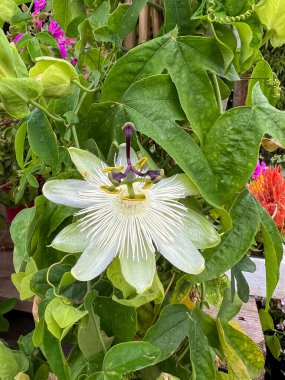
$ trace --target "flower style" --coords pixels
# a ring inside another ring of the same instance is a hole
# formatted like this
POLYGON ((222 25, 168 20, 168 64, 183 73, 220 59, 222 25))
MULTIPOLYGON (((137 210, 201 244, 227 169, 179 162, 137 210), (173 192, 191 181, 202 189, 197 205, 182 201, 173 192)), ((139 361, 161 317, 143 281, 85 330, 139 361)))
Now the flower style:
POLYGON ((251 182, 249 186, 250 191, 256 198, 273 219, 279 228, 282 234, 284 229, 285 215, 285 182, 283 176, 279 170, 279 166, 276 166, 273 168, 268 167, 266 171, 262 173, 251 182))
POLYGON ((42 191, 48 199, 56 203, 82 209, 75 214, 80 217, 78 221, 64 228, 53 240, 52 245, 56 249, 70 253, 83 252, 76 264, 72 269, 72 273, 75 278, 82 281, 90 280, 102 273, 116 256, 119 258, 122 273, 126 281, 140 294, 151 287, 156 269, 155 252, 159 252, 176 267, 187 273, 197 274, 204 270, 204 258, 198 250, 217 245, 220 240, 219 235, 209 222, 202 216, 184 206, 179 200, 189 195, 197 194, 197 189, 185 174, 180 174, 167 178, 162 178, 162 170, 139 171, 146 163, 145 157, 139 160, 130 146, 130 142, 134 129, 132 123, 126 123, 124 130, 126 137, 126 144, 120 145, 118 155, 115 161, 115 167, 109 168, 91 153, 75 148, 69 148, 72 161, 85 180, 53 180, 46 183, 42 191))
POLYGON ((252 179, 256 179, 257 178, 261 175, 267 170, 267 166, 266 166, 265 162, 261 162, 261 164, 259 160, 258 161, 256 167, 252 176, 252 179))

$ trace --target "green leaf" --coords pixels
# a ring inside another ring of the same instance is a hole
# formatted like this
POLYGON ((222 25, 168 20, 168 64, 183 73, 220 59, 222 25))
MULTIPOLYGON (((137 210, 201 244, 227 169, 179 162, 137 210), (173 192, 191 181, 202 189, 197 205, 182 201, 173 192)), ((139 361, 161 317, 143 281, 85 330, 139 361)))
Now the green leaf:
POLYGON ((230 379, 243 380, 250 380, 250 378, 247 370, 246 367, 237 353, 231 346, 227 341, 223 327, 219 319, 217 321, 217 326, 219 334, 221 344, 227 361, 227 365, 229 376, 230 379))
POLYGON ((115 372, 119 374, 124 374, 132 372, 149 366, 154 364, 160 353, 159 349, 152 345, 151 343, 143 341, 131 341, 133 342, 121 343, 114 346, 109 350, 105 356, 103 363, 103 370, 106 372, 115 372))
POLYGON ((30 283, 33 276, 37 271, 37 267, 36 264, 32 258, 28 259, 30 260, 27 264, 25 270, 25 272, 14 273, 11 275, 11 279, 14 285, 17 289, 20 294, 20 299, 23 300, 31 298, 31 297, 35 295, 30 286, 30 283))
POLYGON ((191 319, 189 322, 188 332, 188 336, 190 348, 190 357, 192 369, 192 380, 202 380, 215 379, 215 371, 214 358, 211 352, 207 339, 199 325, 195 319, 191 319))
POLYGON ((251 75, 251 78, 248 85, 248 89, 246 103, 248 106, 252 105, 252 91, 255 84, 259 82, 262 93, 265 95, 271 105, 275 106, 279 98, 279 97, 274 88, 274 84, 273 80, 275 79, 271 68, 269 64, 264 60, 260 60, 256 65, 251 75))
POLYGON ((81 64, 86 64, 90 70, 100 70, 101 67, 104 60, 104 56, 100 50, 96 48, 93 48, 82 52, 80 55, 80 60, 81 64))
POLYGON ((16 299, 12 298, 7 298, 2 301, 1 300, 0 307, 0 313, 1 315, 5 314, 13 309, 16 303, 16 299))
POLYGON ((205 283, 206 293, 206 297, 205 299, 209 304, 214 306, 217 308, 219 308, 223 298, 224 290, 230 286, 229 280, 228 279, 226 275, 223 275, 206 282, 205 283))
POLYGON ((26 138, 28 124, 29 123, 25 122, 21 124, 16 133, 14 147, 15 145, 15 150, 17 162, 21 169, 24 169, 24 153, 26 138))
POLYGON ((0 78, 0 98, 6 111, 14 118, 23 118, 29 115, 30 111, 28 105, 29 101, 35 99, 39 97, 43 91, 42 86, 35 79, 25 78, 0 78))
POLYGON ((188 35, 193 34, 193 27, 190 22, 191 17, 193 13, 193 7, 192 3, 187 0, 164 0, 164 15, 165 19, 164 24, 164 32, 167 33, 174 29, 177 25, 180 36, 181 35, 188 35))
POLYGON ((85 10, 83 2, 80 0, 52 0, 53 10, 53 12, 55 19, 59 24, 62 29, 66 32, 68 26, 71 21, 77 17, 86 15, 85 14, 85 10))
POLYGON ((264 331, 270 330, 274 331, 274 323, 272 318, 270 314, 265 310, 261 308, 259 311, 259 316, 263 332, 264 331))
POLYGON ((49 230, 48 235, 49 236, 59 227, 64 220, 73 215, 76 211, 75 209, 67 206, 59 205, 58 204, 57 208, 51 217, 49 230))
POLYGON ((263 25, 265 25, 271 37, 270 40, 271 44, 275 47, 282 46, 285 42, 285 30, 284 25, 285 23, 284 4, 282 0, 265 0, 259 2, 255 7, 255 11, 260 19, 263 25))
POLYGON ((115 295, 111 296, 113 300, 123 305, 137 308, 153 300, 156 303, 160 303, 163 301, 164 293, 163 285, 162 285, 158 276, 155 272, 155 274, 153 283, 150 289, 140 294, 136 294, 135 289, 126 282, 121 272, 119 260, 115 259, 109 266, 107 270, 107 275, 109 279, 113 284, 117 288, 123 293, 124 298, 119 298, 115 295))
POLYGON ((187 309, 184 305, 167 305, 162 311, 158 320, 147 332, 144 338, 144 341, 150 342, 156 347, 160 349, 160 354, 156 360, 155 363, 162 361, 172 355, 179 346, 187 334, 187 331, 191 317, 187 309))
POLYGON ((35 208, 26 208, 19 213, 13 221, 11 225, 10 230, 11 236, 14 244, 13 261, 14 267, 16 272, 19 272, 24 261, 28 261, 29 255, 27 243, 28 231, 28 227, 34 216, 35 212, 35 208))
POLYGON ((47 118, 43 112, 38 109, 34 109, 28 121, 28 138, 30 145, 32 149, 35 153, 45 164, 55 166, 58 162, 58 148, 56 138, 54 134, 50 124, 47 118))
POLYGON ((24 63, 20 57, 13 43, 10 45, 7 38, 2 29, 0 29, 0 48, 1 52, 0 63, 0 76, 13 78, 22 77, 28 77, 28 72, 24 63))
POLYGON ((278 359, 280 355, 281 351, 281 345, 279 340, 277 336, 275 334, 271 336, 266 336, 265 339, 267 347, 268 347, 275 359, 278 359))
POLYGON ((254 200, 245 188, 235 200, 231 208, 230 213, 233 220, 233 228, 222 236, 221 243, 217 246, 204 251, 205 263, 205 270, 199 275, 187 275, 190 281, 194 283, 206 281, 210 280, 225 272, 239 262, 246 253, 251 245, 259 225, 260 218, 259 213, 254 200))
POLYGON ((20 9, 18 8, 16 3, 12 0, 1 0, 0 7, 0 19, 6 22, 10 22, 11 18, 18 13, 20 13, 20 9))
POLYGON ((266 210, 262 207, 258 201, 254 198, 255 201, 260 214, 260 218, 262 229, 262 233, 264 248, 265 263, 266 273, 266 308, 269 309, 269 302, 273 295, 274 290, 278 282, 279 276, 280 264, 283 257, 283 250, 282 239, 280 235, 277 227, 275 223, 271 217, 266 210))
POLYGON ((88 314, 90 315, 84 317, 79 323, 77 339, 78 339, 78 344, 82 352, 87 360, 90 360, 98 354, 103 353, 111 346, 114 337, 108 337, 104 331, 100 330, 100 318, 92 312, 88 314))
POLYGON ((248 302, 249 296, 250 291, 249 286, 242 272, 248 272, 252 273, 256 270, 256 266, 254 262, 246 255, 241 259, 241 261, 231 268, 231 274, 234 278, 234 281, 232 281, 232 288, 233 294, 235 291, 235 281, 236 283, 237 293, 239 297, 244 303, 248 302))
MULTIPOLYGON (((53 299, 52 308, 52 314, 55 320, 62 329, 64 329, 74 324, 82 318, 87 314, 87 311, 81 311, 80 309, 64 303, 62 299, 58 298, 53 299)), ((48 304, 50 305, 52 301, 48 304)))
POLYGON ((221 322, 225 324, 227 323, 235 317, 239 312, 241 308, 242 304, 241 300, 237 297, 235 296, 233 300, 232 299, 230 289, 226 289, 224 295, 223 301, 217 316, 221 321, 221 322))
POLYGON ((285 146, 285 114, 271 106, 262 92, 258 83, 254 86, 252 98, 253 107, 238 107, 226 112, 218 119, 209 132, 205 141, 204 152, 218 180, 218 185, 223 199, 231 199, 236 193, 242 189, 253 173, 258 158, 259 148, 262 138, 265 133, 269 134, 285 146))
POLYGON ((42 54, 39 42, 34 36, 33 38, 28 41, 27 46, 27 50, 33 62, 34 61, 35 61, 38 56, 39 58, 42 54))
POLYGON ((123 40, 135 27, 140 12, 147 2, 147 0, 133 0, 131 4, 119 4, 115 10, 110 16, 108 20, 108 24, 99 28, 95 29, 95 37, 101 41, 107 42, 111 41, 120 46, 123 40))
POLYGON ((53 373, 61 380, 71 380, 70 371, 65 359, 60 342, 51 334, 45 325, 44 326, 42 349, 43 353, 46 358, 53 373))
POLYGON ((89 17, 88 19, 93 29, 96 29, 105 25, 108 23, 108 20, 111 7, 110 6, 110 2, 108 1, 103 1, 92 13, 89 17))
POLYGON ((106 333, 110 336, 115 336, 116 342, 122 342, 129 341, 133 339, 136 333, 137 327, 137 318, 136 311, 134 307, 125 306, 114 301, 110 298, 106 297, 97 297, 95 303, 95 309, 96 313, 100 318, 101 326, 106 333))
MULTIPOLYGON (((204 198, 211 203, 220 204, 219 197, 216 185, 216 180, 208 163, 200 148, 185 130, 176 124, 175 120, 181 120, 185 118, 181 110, 179 105, 175 88, 169 76, 167 75, 157 75, 137 82, 128 89, 120 101, 95 104, 92 105, 88 118, 96 141, 103 152, 106 152, 106 147, 110 145, 114 139, 120 142, 125 141, 121 130, 124 123, 130 121, 134 123, 138 131, 152 138, 175 159, 177 163, 185 172, 199 189, 204 198)), ((119 89, 124 78, 121 78, 119 85, 114 88, 114 98, 118 93, 118 87, 119 89)), ((110 90, 109 83, 106 89, 110 90)), ((124 74, 118 72, 119 76, 124 74)))
POLYGON ((19 367, 16 359, 13 354, 12 349, 11 351, 8 347, 7 348, 1 340, 0 343, 0 360, 1 364, 0 369, 0 376, 1 380, 10 380, 14 378, 18 372, 19 367))
POLYGON ((234 328, 229 325, 223 325, 225 336, 226 340, 233 350, 235 351, 246 367, 250 377, 254 379, 259 376, 264 367, 264 358, 263 354, 255 342, 250 339, 245 333, 234 328))
POLYGON ((110 71, 106 79, 104 86, 101 100, 104 102, 111 101, 119 102, 125 95, 129 87, 137 81, 152 75, 159 74, 166 68, 177 89, 181 105, 191 125, 191 127, 202 142, 205 135, 219 115, 213 87, 207 73, 209 71, 222 76, 224 75, 224 63, 218 47, 214 39, 206 37, 181 37, 177 38, 175 30, 174 32, 152 40, 133 49, 120 59, 116 63, 110 71), (117 78, 121 78, 119 84, 117 78), (191 87, 191 92, 187 91, 191 87))

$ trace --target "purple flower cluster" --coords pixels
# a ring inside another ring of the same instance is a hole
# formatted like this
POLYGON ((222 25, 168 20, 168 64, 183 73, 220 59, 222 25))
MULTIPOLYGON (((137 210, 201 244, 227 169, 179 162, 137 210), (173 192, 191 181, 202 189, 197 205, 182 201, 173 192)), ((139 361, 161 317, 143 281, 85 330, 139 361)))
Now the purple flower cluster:
POLYGON ((266 164, 263 162, 260 163, 259 159, 256 166, 256 167, 252 176, 252 179, 256 179, 257 178, 265 172, 266 172, 267 168, 266 164))
POLYGON ((40 11, 44 9, 47 3, 46 0, 39 0, 34 2, 34 12, 32 14, 33 16, 37 15, 40 11))
POLYGON ((67 47, 73 44, 74 43, 74 39, 70 38, 67 38, 64 32, 60 27, 58 23, 52 20, 50 20, 49 29, 48 28, 49 31, 56 40, 57 40, 59 48, 62 58, 65 58, 67 54, 67 47))

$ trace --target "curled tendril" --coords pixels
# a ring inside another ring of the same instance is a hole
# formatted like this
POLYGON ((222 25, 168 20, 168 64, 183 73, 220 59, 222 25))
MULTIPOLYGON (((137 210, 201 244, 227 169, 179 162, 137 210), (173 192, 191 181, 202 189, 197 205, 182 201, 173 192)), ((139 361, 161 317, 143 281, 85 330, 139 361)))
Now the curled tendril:
POLYGON ((250 17, 254 11, 254 4, 251 5, 251 9, 249 9, 245 12, 244 13, 237 16, 219 15, 216 13, 219 11, 223 8, 222 4, 219 1, 215 0, 209 0, 208 3, 208 7, 207 11, 208 19, 211 22, 222 23, 220 24, 229 23, 243 21, 250 17))

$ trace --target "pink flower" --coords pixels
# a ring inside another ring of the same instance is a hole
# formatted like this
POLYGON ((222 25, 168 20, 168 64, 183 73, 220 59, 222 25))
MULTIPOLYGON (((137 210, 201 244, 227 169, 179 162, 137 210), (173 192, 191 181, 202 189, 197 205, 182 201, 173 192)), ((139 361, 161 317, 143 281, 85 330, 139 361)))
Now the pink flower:
POLYGON ((61 38, 66 36, 65 35, 65 34, 63 30, 62 30, 57 22, 51 20, 50 23, 48 30, 57 41, 61 38))
POLYGON ((46 0, 39 0, 34 2, 34 11, 32 15, 34 16, 39 13, 42 9, 44 9, 47 3, 46 4, 46 0))
POLYGON ((25 34, 19 33, 15 38, 13 41, 14 44, 16 44, 24 35, 25 34))
POLYGON ((71 61, 71 64, 75 66, 78 62, 78 61, 77 57, 73 57, 71 61))
POLYGON ((74 39, 70 38, 63 37, 63 38, 58 39, 58 44, 59 48, 62 58, 65 58, 67 54, 67 47, 73 44, 74 43, 74 39))
POLYGON ((253 179, 259 178, 258 177, 266 172, 267 168, 266 164, 263 162, 262 161, 260 165, 260 163, 258 160, 256 167, 252 176, 252 180, 253 179))

